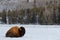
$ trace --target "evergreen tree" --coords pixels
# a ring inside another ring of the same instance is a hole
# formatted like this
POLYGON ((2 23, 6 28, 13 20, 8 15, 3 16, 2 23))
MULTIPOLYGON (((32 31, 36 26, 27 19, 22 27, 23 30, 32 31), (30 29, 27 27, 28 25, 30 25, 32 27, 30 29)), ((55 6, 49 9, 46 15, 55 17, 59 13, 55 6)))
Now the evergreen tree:
POLYGON ((2 22, 5 23, 6 23, 6 18, 7 14, 6 16, 6 10, 4 9, 2 13, 2 22))

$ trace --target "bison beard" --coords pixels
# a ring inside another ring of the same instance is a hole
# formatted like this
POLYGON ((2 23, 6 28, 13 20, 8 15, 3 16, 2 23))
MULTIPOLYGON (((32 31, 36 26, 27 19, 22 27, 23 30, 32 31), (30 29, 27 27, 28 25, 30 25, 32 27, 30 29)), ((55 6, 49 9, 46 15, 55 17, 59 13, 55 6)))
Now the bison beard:
POLYGON ((17 26, 15 26, 13 27, 7 31, 6 36, 7 37, 20 37, 24 36, 25 32, 25 28, 24 27, 20 27, 20 28, 17 26))

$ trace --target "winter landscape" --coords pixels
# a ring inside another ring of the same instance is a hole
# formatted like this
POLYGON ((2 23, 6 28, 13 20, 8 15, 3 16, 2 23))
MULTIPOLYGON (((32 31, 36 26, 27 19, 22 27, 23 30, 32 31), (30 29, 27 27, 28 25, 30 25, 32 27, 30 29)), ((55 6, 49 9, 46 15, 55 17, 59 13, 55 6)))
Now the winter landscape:
POLYGON ((6 25, 8 24, 0 24, 0 40, 60 40, 60 25, 32 25, 30 24, 31 25, 26 25, 14 24, 8 25, 10 24, 6 25), (9 29, 13 26, 16 26, 14 25, 20 26, 18 27, 23 26, 25 27, 26 31, 25 35, 22 37, 15 38, 5 37, 5 35, 8 29, 9 29))
POLYGON ((1 0, 0 3, 0 23, 3 24, 35 24, 48 25, 55 25, 55 24, 59 25, 60 23, 60 0, 31 0, 33 1, 29 0, 1 0))
POLYGON ((60 0, 0 0, 0 40, 60 40, 60 0), (24 36, 22 37, 16 37, 18 38, 14 37, 16 38, 8 37, 6 37, 6 32, 13 26, 19 26, 19 27, 23 26, 26 30, 26 32, 24 36))

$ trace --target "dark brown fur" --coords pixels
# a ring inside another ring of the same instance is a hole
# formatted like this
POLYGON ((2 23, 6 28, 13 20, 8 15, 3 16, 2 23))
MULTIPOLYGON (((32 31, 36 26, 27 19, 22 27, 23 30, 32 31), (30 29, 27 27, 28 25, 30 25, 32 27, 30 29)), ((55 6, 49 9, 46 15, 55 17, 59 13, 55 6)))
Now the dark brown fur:
POLYGON ((7 31, 6 36, 7 37, 20 37, 24 36, 25 32, 25 28, 24 27, 20 27, 20 28, 17 26, 15 26, 13 27, 7 31))

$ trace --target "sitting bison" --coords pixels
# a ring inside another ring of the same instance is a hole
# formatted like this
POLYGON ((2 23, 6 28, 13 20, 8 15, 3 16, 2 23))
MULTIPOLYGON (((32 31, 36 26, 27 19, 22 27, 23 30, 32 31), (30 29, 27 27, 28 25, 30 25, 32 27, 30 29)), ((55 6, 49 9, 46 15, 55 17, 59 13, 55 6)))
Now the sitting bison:
POLYGON ((20 37, 24 36, 25 32, 25 28, 24 27, 20 27, 20 28, 17 26, 15 26, 13 27, 7 31, 6 36, 7 37, 20 37))

